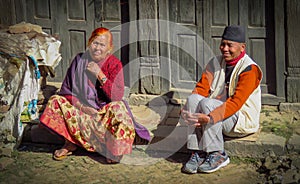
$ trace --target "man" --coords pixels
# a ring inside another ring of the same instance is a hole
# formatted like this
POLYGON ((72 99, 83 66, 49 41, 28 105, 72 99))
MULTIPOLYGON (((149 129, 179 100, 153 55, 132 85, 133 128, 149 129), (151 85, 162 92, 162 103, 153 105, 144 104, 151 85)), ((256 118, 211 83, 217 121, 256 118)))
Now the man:
POLYGON ((232 137, 240 137, 248 135, 255 132, 259 129, 259 116, 261 108, 261 99, 260 82, 262 78, 262 72, 260 68, 245 52, 246 45, 245 42, 245 32, 243 27, 234 25, 226 27, 223 33, 220 48, 222 55, 212 58, 203 72, 201 78, 195 87, 191 95, 187 99, 185 106, 182 111, 181 116, 188 125, 188 138, 187 145, 188 149, 192 150, 192 154, 188 162, 183 166, 182 171, 188 173, 195 173, 200 172, 211 173, 225 166, 230 162, 229 158, 224 149, 224 145, 223 134, 232 137))

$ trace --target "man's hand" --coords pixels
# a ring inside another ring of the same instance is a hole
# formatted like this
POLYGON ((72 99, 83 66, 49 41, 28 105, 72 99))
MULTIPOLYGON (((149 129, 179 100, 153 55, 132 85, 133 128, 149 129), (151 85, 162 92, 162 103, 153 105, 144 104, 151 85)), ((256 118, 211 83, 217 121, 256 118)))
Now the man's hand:
POLYGON ((208 115, 201 113, 191 113, 185 110, 182 110, 181 112, 181 116, 184 120, 184 122, 191 126, 200 126, 204 124, 206 124, 210 122, 210 117, 208 115))

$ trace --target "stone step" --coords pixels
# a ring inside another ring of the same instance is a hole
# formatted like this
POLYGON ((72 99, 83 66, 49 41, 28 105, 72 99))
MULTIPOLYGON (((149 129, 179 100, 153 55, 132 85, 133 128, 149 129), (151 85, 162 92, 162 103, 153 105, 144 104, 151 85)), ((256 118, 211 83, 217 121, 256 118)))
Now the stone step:
MULTIPOLYGON (((262 132, 255 141, 232 139, 225 142, 225 149, 229 155, 234 156, 240 157, 263 158, 268 154, 272 153, 278 156, 283 155, 287 153, 286 144, 286 139, 282 137, 262 132)), ((146 148, 147 152, 150 152, 158 154, 169 153, 181 152, 186 153, 190 151, 186 149, 187 130, 187 126, 178 126, 174 127, 170 126, 158 126, 157 129, 152 130, 153 136, 151 143, 146 148)), ((45 128, 41 128, 41 126, 37 125, 31 125, 31 128, 26 130, 29 132, 24 133, 24 141, 31 141, 34 143, 57 144, 63 144, 63 139, 55 134, 52 133, 45 128)), ((299 135, 298 138, 295 134, 295 138, 290 141, 290 146, 294 148, 299 151, 299 135)))
POLYGON ((64 139, 55 133, 52 132, 48 129, 47 128, 37 124, 28 124, 24 130, 23 139, 22 141, 25 142, 39 143, 50 144, 62 144, 64 143, 64 139))
MULTIPOLYGON (((165 99, 161 98, 155 98, 147 105, 130 105, 131 109, 136 121, 148 128, 152 136, 152 142, 143 150, 159 155, 166 153, 185 152, 189 152, 186 147, 187 133, 187 126, 181 125, 178 123, 179 117, 180 105, 166 105, 165 99)), ((290 151, 296 151, 300 152, 300 135, 294 134, 288 141, 284 138, 270 133, 260 132, 252 136, 248 136, 244 138, 234 139, 226 139, 225 144, 225 149, 229 155, 242 157, 263 158, 267 154, 283 155, 290 151)), ((60 137, 48 132, 44 129, 40 129, 39 127, 34 126, 29 134, 31 142, 57 144, 62 144, 62 140, 59 139, 60 137)))
MULTIPOLYGON (((273 134, 260 132, 256 139, 250 139, 252 138, 246 139, 247 138, 240 139, 238 138, 225 141, 225 149, 229 155, 234 156, 241 157, 262 158, 271 152, 278 156, 283 155, 287 153, 286 144, 286 139, 282 137, 273 134)), ((155 146, 152 146, 154 151, 164 151, 169 152, 171 151, 188 152, 186 147, 187 133, 187 127, 183 126, 172 127, 170 126, 159 126, 157 129, 152 131, 154 135, 154 140, 156 141, 155 146)), ((298 144, 293 143, 294 147, 299 146, 299 142, 298 144)), ((297 140, 295 136, 294 143, 297 140)))

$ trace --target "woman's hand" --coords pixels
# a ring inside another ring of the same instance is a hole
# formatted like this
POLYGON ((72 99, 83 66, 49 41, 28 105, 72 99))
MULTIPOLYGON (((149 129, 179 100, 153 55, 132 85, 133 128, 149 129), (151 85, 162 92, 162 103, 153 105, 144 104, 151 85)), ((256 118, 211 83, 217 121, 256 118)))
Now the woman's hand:
POLYGON ((93 62, 89 62, 91 63, 88 63, 87 68, 87 70, 97 77, 99 73, 103 73, 101 69, 100 68, 97 63, 93 62))
POLYGON ((82 105, 81 109, 80 110, 85 113, 91 115, 91 116, 96 114, 98 111, 95 109, 91 107, 82 105))
POLYGON ((90 115, 93 115, 97 113, 98 111, 95 109, 91 107, 83 105, 83 104, 78 101, 77 101, 75 105, 74 105, 78 110, 90 115))
POLYGON ((211 121, 210 116, 207 115, 202 113, 191 113, 185 110, 182 110, 181 112, 181 116, 184 120, 184 121, 187 125, 194 126, 201 126, 201 125, 209 123, 211 121))

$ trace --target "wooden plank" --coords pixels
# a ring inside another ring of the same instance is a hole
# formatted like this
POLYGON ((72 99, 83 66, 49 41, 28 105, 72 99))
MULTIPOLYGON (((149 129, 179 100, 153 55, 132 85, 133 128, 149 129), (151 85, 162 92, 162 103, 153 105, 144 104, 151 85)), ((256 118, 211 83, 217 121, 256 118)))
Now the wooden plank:
POLYGON ((171 45, 169 47, 171 55, 170 56, 170 85, 171 83, 170 89, 173 91, 184 89, 192 89, 194 86, 196 81, 198 80, 203 68, 203 52, 202 27, 203 1, 198 1, 190 0, 189 2, 175 1, 168 1, 169 9, 169 16, 171 20, 176 22, 170 29, 169 34, 171 45))
MULTIPOLYGON (((135 61, 138 57, 138 49, 137 42, 135 42, 138 38, 137 29, 136 24, 134 24, 129 26, 129 32, 132 33, 128 35, 130 41, 131 40, 133 41, 129 46, 129 59, 130 65, 128 65, 129 77, 129 85, 130 89, 133 93, 137 93, 138 91, 139 86, 139 82, 137 78, 138 75, 139 77, 139 63, 135 61)), ((133 21, 138 19, 137 12, 138 12, 137 8, 137 1, 139 0, 128 0, 129 6, 130 11, 129 12, 130 21, 133 21)))
POLYGON ((171 85, 170 80, 169 80, 171 75, 170 66, 170 61, 169 44, 169 32, 170 34, 169 26, 167 22, 170 19, 169 14, 169 5, 168 0, 161 0, 159 1, 158 2, 158 7, 159 13, 158 11, 159 19, 161 21, 158 26, 159 26, 159 31, 160 39, 163 38, 167 41, 165 42, 160 42, 160 57, 161 72, 162 70, 161 75, 163 79, 161 85, 161 91, 163 94, 169 92, 170 87, 171 85))
POLYGON ((69 34, 70 38, 70 41, 68 46, 69 48, 70 54, 71 52, 71 57, 73 57, 80 52, 83 52, 85 49, 85 45, 87 44, 85 38, 86 33, 85 31, 75 30, 70 30, 68 34, 69 34))
POLYGON ((276 66, 280 66, 281 67, 276 67, 276 73, 279 77, 276 77, 276 95, 280 97, 284 97, 284 99, 286 95, 285 90, 285 79, 286 78, 285 73, 286 66, 285 57, 286 59, 285 49, 282 47, 285 46, 285 28, 284 12, 282 8, 283 6, 284 8, 284 0, 274 0, 274 12, 271 13, 273 14, 268 17, 270 17, 274 16, 274 42, 271 42, 271 45, 274 45, 274 56, 276 64, 276 66))
POLYGON ((265 25, 265 0, 251 0, 249 1, 248 2, 248 7, 249 17, 248 26, 255 27, 264 27, 265 25))
POLYGON ((121 4, 119 0, 104 0, 103 3, 103 11, 104 13, 103 22, 107 22, 107 21, 111 22, 112 21, 120 22, 121 20, 121 4))
POLYGON ((11 0, 12 1, 6 1, 2 0, 1 2, 0 0, 0 24, 5 25, 12 25, 16 23, 16 18, 15 5, 15 1, 11 0))
POLYGON ((50 1, 48 0, 34 0, 34 4, 35 4, 34 8, 35 14, 35 19, 44 19, 48 20, 52 18, 51 17, 50 12, 51 12, 50 7, 50 1))
POLYGON ((16 19, 16 23, 22 22, 22 21, 26 20, 26 7, 25 9, 26 4, 26 0, 14 0, 15 2, 15 11, 16 19))
POLYGON ((300 54, 299 49, 300 51, 300 36, 299 34, 300 30, 299 21, 299 17, 296 15, 300 15, 300 4, 298 0, 287 0, 287 42, 288 50, 287 48, 289 60, 288 61, 288 67, 292 67, 297 68, 295 67, 300 67, 300 61, 299 63, 300 54))
POLYGON ((228 19, 229 11, 227 7, 228 7, 228 1, 220 0, 212 0, 211 4, 212 2, 211 9, 212 7, 211 14, 212 18, 211 22, 211 26, 225 26, 229 23, 227 23, 228 19), (223 16, 220 16, 221 15, 223 16))
POLYGON ((299 63, 300 54, 299 49, 300 51, 300 35, 299 37, 300 28, 299 24, 300 6, 299 1, 295 0, 287 0, 286 3, 287 13, 286 18, 287 22, 286 26, 287 30, 287 44, 288 62, 287 60, 288 66, 287 88, 287 101, 290 102, 300 102, 300 92, 299 88, 300 84, 300 61, 299 63))
POLYGON ((83 7, 83 1, 81 0, 67 0, 67 17, 69 21, 86 21, 86 10, 84 5, 83 7))
POLYGON ((177 75, 178 76, 175 75, 171 75, 178 77, 178 82, 192 82, 197 80, 196 67, 197 69, 195 57, 196 59, 196 55, 197 49, 196 51, 197 46, 196 37, 195 35, 178 35, 178 47, 181 48, 186 48, 185 52, 178 50, 178 54, 177 59, 178 57, 178 63, 180 67, 177 68, 178 74, 176 71, 177 75))

